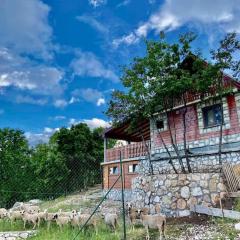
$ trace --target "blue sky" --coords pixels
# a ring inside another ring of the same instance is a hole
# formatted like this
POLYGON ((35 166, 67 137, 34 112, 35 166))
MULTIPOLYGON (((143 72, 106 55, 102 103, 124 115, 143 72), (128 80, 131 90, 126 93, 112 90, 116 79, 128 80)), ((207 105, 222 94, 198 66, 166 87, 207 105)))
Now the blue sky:
POLYGON ((194 45, 196 49, 201 48, 205 54, 212 48, 225 33, 232 31, 240 32, 240 0, 160 0, 57 0, 0 0, 0 123, 0 127, 9 127, 22 129, 31 143, 34 144, 40 141, 46 141, 52 133, 62 126, 68 126, 81 122, 85 122, 92 128, 99 126, 109 127, 109 121, 104 114, 111 92, 115 89, 121 89, 120 79, 121 73, 121 66, 129 64, 135 56, 140 56, 145 53, 144 38, 151 39, 157 39, 160 31, 166 31, 168 40, 173 42, 179 34, 189 30, 197 32, 199 37, 194 45))

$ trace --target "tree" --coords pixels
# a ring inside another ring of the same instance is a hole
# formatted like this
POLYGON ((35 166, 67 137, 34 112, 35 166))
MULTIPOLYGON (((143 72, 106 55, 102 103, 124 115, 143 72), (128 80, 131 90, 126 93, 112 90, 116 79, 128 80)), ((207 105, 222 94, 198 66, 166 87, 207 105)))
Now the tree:
MULTIPOLYGON (((112 96, 107 113, 113 120, 114 125, 127 120, 134 124, 142 119, 151 118, 156 126, 156 112, 165 113, 167 117, 167 122, 170 140, 173 148, 181 167, 181 172, 186 172, 183 162, 183 156, 186 160, 187 166, 187 171, 191 172, 189 156, 189 148, 187 144, 186 125, 186 115, 188 110, 187 103, 189 96, 197 95, 203 98, 214 88, 217 86, 219 79, 216 77, 218 73, 218 69, 213 63, 209 64, 204 60, 199 52, 194 53, 191 46, 196 37, 193 33, 187 33, 179 37, 178 42, 171 44, 166 41, 163 33, 159 41, 146 41, 146 56, 134 59, 131 65, 123 69, 123 75, 121 79, 126 91, 115 91, 112 96), (184 148, 184 155, 182 156, 178 146, 174 119, 174 106, 183 104, 181 108, 183 131, 182 135, 184 148)), ((172 166, 175 172, 176 172, 172 159, 172 154, 169 150, 160 131, 157 132, 170 159, 169 162, 172 166)))
POLYGON ((28 143, 22 131, 6 128, 0 130, 0 205, 7 207, 11 206, 15 201, 20 201, 26 199, 26 194, 29 183, 31 181, 29 177, 29 167, 28 163, 30 150, 29 151, 28 143))
POLYGON ((40 198, 56 197, 64 194, 66 189, 66 182, 69 175, 69 171, 66 165, 65 160, 61 154, 57 150, 56 145, 49 143, 51 144, 40 144, 35 147, 32 152, 31 157, 30 163, 32 171, 31 179, 33 180, 29 186, 29 192, 33 192, 31 197, 40 198))
MULTIPOLYGON (((240 42, 237 38, 237 34, 233 32, 226 35, 224 39, 220 41, 219 47, 215 50, 211 50, 212 57, 217 74, 216 73, 217 83, 218 83, 216 89, 217 89, 216 93, 219 97, 221 105, 222 106, 223 102, 222 101, 222 97, 225 93, 229 91, 229 89, 226 89, 223 82, 224 78, 224 72, 231 72, 234 77, 238 78, 240 75, 240 62, 239 58, 240 46, 240 42)), ((221 160, 222 152, 222 146, 223 126, 224 122, 223 121, 223 109, 221 108, 222 112, 221 122, 220 126, 219 135, 219 163, 222 164, 222 158, 221 160)))

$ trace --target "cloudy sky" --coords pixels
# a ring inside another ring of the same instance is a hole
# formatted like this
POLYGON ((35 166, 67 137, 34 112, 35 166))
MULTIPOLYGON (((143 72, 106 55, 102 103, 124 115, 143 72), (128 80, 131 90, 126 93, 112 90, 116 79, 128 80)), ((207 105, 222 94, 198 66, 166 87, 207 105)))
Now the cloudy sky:
POLYGON ((47 141, 48 137, 61 126, 67 126, 81 122, 85 122, 92 128, 99 126, 109 126, 108 120, 104 114, 111 92, 115 89, 120 89, 121 66, 128 64, 134 57, 143 55, 145 51, 144 44, 144 38, 157 39, 161 30, 166 31, 168 40, 173 41, 179 34, 189 30, 197 32, 199 36, 194 47, 203 49, 203 53, 215 47, 218 40, 226 33, 232 31, 240 32, 240 0, 117 0, 0 0, 0 127, 9 127, 22 129, 32 144, 42 141, 47 141))

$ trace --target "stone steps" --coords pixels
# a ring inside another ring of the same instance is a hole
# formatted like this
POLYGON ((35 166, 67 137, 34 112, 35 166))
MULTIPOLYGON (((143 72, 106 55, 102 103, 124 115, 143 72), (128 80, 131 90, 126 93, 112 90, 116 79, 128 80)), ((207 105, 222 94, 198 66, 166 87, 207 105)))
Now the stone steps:
POLYGON ((0 232, 0 240, 15 240, 26 239, 30 237, 35 236, 37 232, 35 231, 12 231, 10 232, 0 232))

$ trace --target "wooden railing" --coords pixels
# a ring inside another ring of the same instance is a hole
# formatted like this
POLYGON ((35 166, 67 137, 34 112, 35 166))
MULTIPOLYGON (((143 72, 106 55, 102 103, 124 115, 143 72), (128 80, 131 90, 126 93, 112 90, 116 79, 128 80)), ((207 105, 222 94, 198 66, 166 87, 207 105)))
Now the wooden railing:
POLYGON ((120 156, 120 152, 121 150, 122 158, 122 159, 126 159, 137 158, 142 156, 146 156, 150 150, 150 141, 146 141, 145 143, 143 142, 134 143, 126 145, 127 146, 118 147, 110 149, 107 149, 105 153, 106 155, 106 161, 112 161, 119 160, 120 156))

